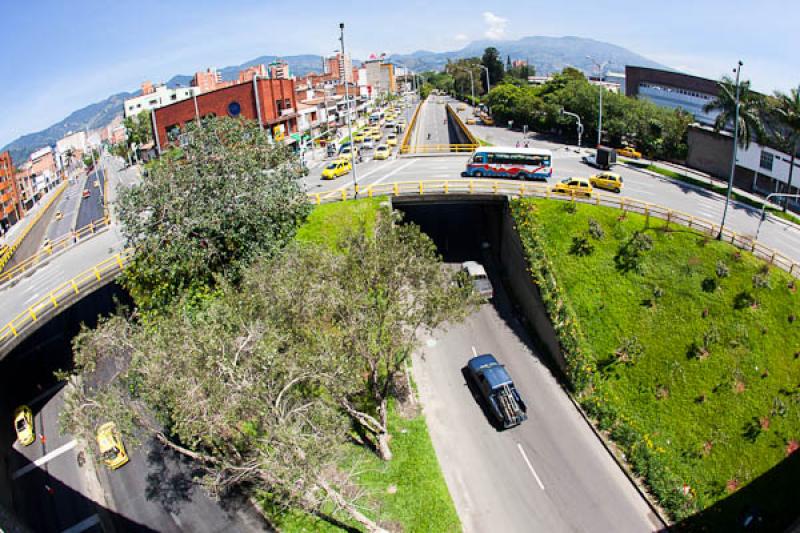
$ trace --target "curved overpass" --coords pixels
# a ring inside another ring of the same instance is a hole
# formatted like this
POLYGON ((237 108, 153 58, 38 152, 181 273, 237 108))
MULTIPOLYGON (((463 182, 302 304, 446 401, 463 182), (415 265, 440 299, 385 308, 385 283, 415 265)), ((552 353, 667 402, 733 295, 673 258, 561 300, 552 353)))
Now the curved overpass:
MULTIPOLYGON (((122 248, 122 241, 116 227, 112 227, 109 231, 67 251, 52 262, 4 292, 4 305, 0 314, 0 360, 47 319, 92 291, 116 279, 132 255, 131 251, 122 248)), ((530 197, 569 201, 590 202, 659 218, 715 236, 719 233, 719 225, 691 214, 632 198, 602 193, 594 193, 589 198, 578 198, 553 193, 548 185, 507 180, 455 179, 451 180, 401 181, 367 186, 363 188, 343 188, 339 190, 310 194, 309 199, 312 203, 319 204, 366 197, 383 196, 433 204, 457 201, 484 201, 488 198, 530 197)), ((727 227, 723 233, 723 239, 740 248, 751 252, 772 264, 800 277, 800 262, 727 227)))

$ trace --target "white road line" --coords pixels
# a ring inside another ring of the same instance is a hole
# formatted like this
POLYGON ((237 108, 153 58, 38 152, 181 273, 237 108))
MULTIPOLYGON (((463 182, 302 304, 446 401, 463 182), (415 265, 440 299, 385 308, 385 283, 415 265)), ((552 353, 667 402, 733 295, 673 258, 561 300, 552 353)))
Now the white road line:
POLYGON ((420 160, 414 159, 403 165, 402 165, 388 174, 367 185, 372 186, 376 185, 393 176, 402 170, 415 163, 420 160))
POLYGON ((68 528, 62 531, 62 533, 79 533, 84 531, 100 523, 99 515, 95 514, 68 528))
POLYGON ((48 462, 58 456, 74 448, 77 444, 77 440, 73 440, 39 458, 22 468, 16 471, 12 476, 12 480, 15 480, 24 475, 30 472, 36 468, 48 462))
POLYGON ((544 486, 531 463, 528 458, 521 444, 517 443, 518 448, 523 458, 537 482, 541 490, 545 490, 544 486))
POLYGON ((475 347, 475 346, 470 347, 472 348, 472 352, 474 357, 477 357, 477 351, 475 347))

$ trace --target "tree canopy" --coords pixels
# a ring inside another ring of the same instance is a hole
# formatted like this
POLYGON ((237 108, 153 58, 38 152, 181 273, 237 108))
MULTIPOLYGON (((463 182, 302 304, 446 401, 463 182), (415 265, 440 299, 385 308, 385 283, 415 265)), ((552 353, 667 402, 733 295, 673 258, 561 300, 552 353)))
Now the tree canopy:
POLYGON ((122 280, 140 307, 146 309, 163 307, 187 289, 200 290, 214 285, 216 277, 235 279, 242 267, 261 254, 272 256, 291 240, 298 224, 307 215, 309 208, 306 197, 297 181, 298 173, 288 148, 280 144, 273 144, 255 123, 239 119, 210 118, 200 126, 193 122, 187 126, 186 134, 188 141, 177 156, 160 158, 138 186, 126 189, 120 194, 118 211, 127 245, 135 248, 135 259, 122 280))

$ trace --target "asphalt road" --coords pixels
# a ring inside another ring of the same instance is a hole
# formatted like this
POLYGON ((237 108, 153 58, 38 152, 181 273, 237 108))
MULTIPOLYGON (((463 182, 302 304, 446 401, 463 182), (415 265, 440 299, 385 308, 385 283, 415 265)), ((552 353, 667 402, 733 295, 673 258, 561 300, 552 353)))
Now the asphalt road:
POLYGON ((52 241, 70 233, 76 227, 75 225, 81 205, 81 192, 85 185, 87 178, 82 176, 75 181, 70 183, 58 202, 56 209, 62 215, 59 220, 55 215, 50 222, 46 235, 52 241))
POLYGON ((75 228, 82 228, 93 222, 103 218, 104 214, 104 205, 103 200, 105 175, 103 170, 100 168, 89 175, 83 188, 80 192, 81 198, 79 210, 75 223, 75 228), (87 190, 91 193, 88 198, 83 198, 83 192, 87 190))
POLYGON ((429 97, 422 105, 414 130, 411 135, 410 144, 419 146, 422 145, 443 145, 450 144, 450 138, 447 123, 447 114, 443 100, 433 97, 429 97))

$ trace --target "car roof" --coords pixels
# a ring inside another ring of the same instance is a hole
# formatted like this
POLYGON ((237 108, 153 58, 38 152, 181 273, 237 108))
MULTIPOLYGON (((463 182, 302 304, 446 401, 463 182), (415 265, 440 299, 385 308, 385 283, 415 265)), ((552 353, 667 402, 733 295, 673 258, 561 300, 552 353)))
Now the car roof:
POLYGON ((486 272, 483 266, 479 263, 475 261, 467 261, 462 264, 462 268, 466 270, 471 277, 482 275, 486 276, 486 272))
POLYGON ((484 354, 473 358, 468 363, 469 368, 475 373, 480 370, 491 388, 495 388, 501 385, 512 382, 510 376, 503 366, 502 367, 492 354, 484 354))

